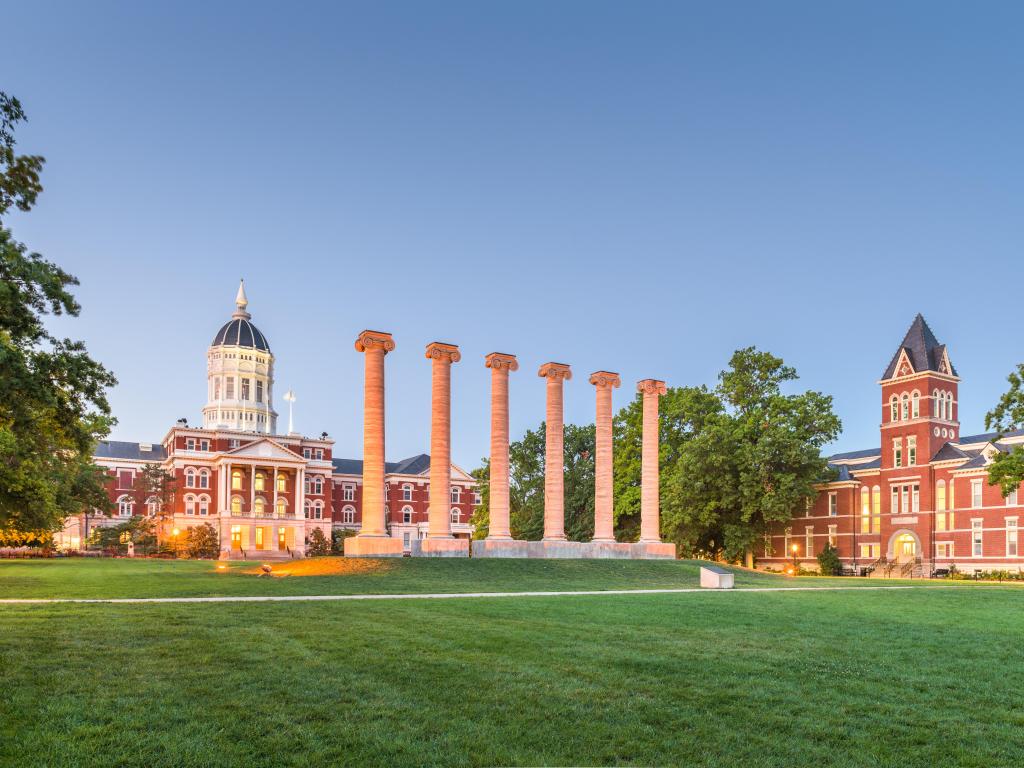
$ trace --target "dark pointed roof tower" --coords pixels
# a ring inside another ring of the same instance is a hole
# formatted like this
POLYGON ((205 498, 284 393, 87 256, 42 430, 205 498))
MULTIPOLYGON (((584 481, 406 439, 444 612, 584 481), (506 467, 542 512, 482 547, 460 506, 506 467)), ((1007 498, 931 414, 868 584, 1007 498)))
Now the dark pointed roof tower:
POLYGON ((907 332, 902 342, 882 376, 883 381, 899 376, 928 371, 932 371, 953 376, 959 376, 949 360, 945 344, 940 344, 924 319, 922 314, 918 313, 907 332), (904 354, 913 371, 897 370, 904 354))

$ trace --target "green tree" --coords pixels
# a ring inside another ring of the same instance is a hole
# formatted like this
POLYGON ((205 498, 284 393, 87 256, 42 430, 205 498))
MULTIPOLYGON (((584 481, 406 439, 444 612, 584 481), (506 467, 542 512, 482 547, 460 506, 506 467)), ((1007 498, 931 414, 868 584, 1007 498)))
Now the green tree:
POLYGON ((819 571, 821 575, 831 576, 840 575, 842 571, 842 565, 835 547, 830 544, 827 544, 818 555, 819 571))
POLYGON ((806 501, 816 496, 815 485, 829 477, 829 469, 820 449, 838 436, 842 425, 832 409, 831 397, 812 391, 787 396, 781 386, 798 378, 795 370, 773 355, 750 347, 736 351, 713 393, 721 402, 721 411, 708 410, 701 428, 682 444, 677 460, 667 468, 666 493, 662 500, 664 533, 685 551, 701 549, 722 553, 728 560, 748 556, 772 523, 787 521, 806 501))
POLYGON ((187 531, 185 542, 185 549, 190 558, 215 558, 219 556, 219 536, 216 528, 208 522, 193 527, 187 531))
MULTIPOLYGON (((986 414, 985 423, 987 428, 1003 434, 1011 430, 1024 428, 1024 364, 1019 364, 1016 370, 1008 376, 1009 388, 1002 396, 996 406, 986 414)), ((1004 496, 1019 488, 1024 479, 1024 447, 1016 446, 1009 452, 995 454, 988 471, 989 485, 999 485, 1004 496)))
POLYGON ((102 526, 94 528, 90 535, 90 544, 106 551, 111 551, 121 554, 126 554, 128 550, 128 543, 132 542, 135 547, 135 552, 139 554, 149 554, 156 550, 156 538, 153 521, 141 516, 133 516, 121 524, 112 526, 102 526))
MULTIPOLYGON (((545 452, 545 423, 541 424, 536 430, 527 430, 522 439, 511 443, 509 451, 510 475, 510 529, 514 538, 522 540, 540 540, 543 536, 545 452)), ((566 424, 563 431, 565 533, 568 540, 583 541, 592 539, 594 506, 594 463, 595 429, 593 425, 582 426, 566 424)), ((482 466, 472 473, 477 480, 482 503, 474 510, 472 521, 476 527, 474 538, 486 538, 489 521, 489 461, 485 459, 482 466)))
MULTIPOLYGON (((642 410, 642 396, 638 393, 631 402, 617 413, 614 420, 614 451, 613 458, 615 519, 616 535, 619 540, 634 541, 639 537, 641 488, 642 410)), ((668 388, 659 405, 659 439, 660 494, 663 500, 670 491, 669 482, 671 475, 668 470, 678 462, 684 445, 702 432, 709 418, 723 411, 723 406, 718 396, 703 386, 668 388)))
POLYGON ((314 528, 311 532, 306 541, 306 555, 313 557, 325 556, 331 554, 331 543, 320 528, 314 528))
POLYGON ((15 154, 15 127, 26 118, 18 100, 0 92, 0 528, 24 531, 57 529, 66 516, 94 508, 104 510, 110 507, 103 483, 103 475, 91 464, 94 443, 108 434, 113 422, 105 391, 116 382, 112 375, 89 357, 82 342, 56 338, 47 331, 43 321, 45 314, 77 316, 80 308, 69 290, 78 280, 17 241, 2 222, 9 209, 30 210, 42 188, 38 177, 44 161, 40 156, 15 154))

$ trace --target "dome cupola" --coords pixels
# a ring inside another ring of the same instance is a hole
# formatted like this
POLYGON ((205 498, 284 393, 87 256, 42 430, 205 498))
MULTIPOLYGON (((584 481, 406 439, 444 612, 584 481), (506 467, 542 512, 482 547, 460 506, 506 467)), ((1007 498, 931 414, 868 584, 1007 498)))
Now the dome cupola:
POLYGON ((236 309, 229 321, 222 326, 215 336, 208 350, 208 402, 203 411, 204 428, 225 429, 275 434, 277 414, 272 407, 274 358, 266 338, 251 321, 251 315, 247 310, 248 303, 243 280, 239 286, 235 301, 236 309))

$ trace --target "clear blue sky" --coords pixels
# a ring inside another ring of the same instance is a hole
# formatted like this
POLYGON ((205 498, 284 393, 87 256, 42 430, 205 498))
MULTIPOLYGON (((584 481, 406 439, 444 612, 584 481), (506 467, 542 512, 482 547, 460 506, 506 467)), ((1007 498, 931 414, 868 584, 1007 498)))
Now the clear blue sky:
POLYGON ((711 383, 736 347, 754 344, 782 356, 801 372, 801 385, 831 393, 846 428, 836 450, 876 446, 880 411, 877 380, 916 312, 922 311, 962 374, 962 428, 976 432, 1024 351, 1020 317, 1024 187, 1023 4, 917 3, 300 3, 10 3, 3 11, 0 88, 21 98, 32 122, 20 132, 20 150, 46 155, 45 191, 35 212, 8 219, 17 237, 81 278, 82 317, 55 327, 84 340, 121 380, 112 397, 119 439, 158 440, 180 415, 198 424, 205 397, 205 348, 231 311, 238 278, 245 276, 253 315, 277 355, 278 395, 294 386, 298 429, 335 436, 339 456, 361 454, 361 358, 352 343, 363 327, 392 331, 399 347, 388 358, 388 455, 392 459, 428 450, 429 370, 423 346, 435 338, 460 344, 465 355, 453 374, 453 457, 470 468, 487 452, 489 379, 482 355, 495 349, 520 355, 511 390, 514 436, 543 419, 545 390, 536 368, 548 359, 569 362, 576 372, 566 391, 567 420, 593 420, 592 370, 621 371, 616 407, 627 403, 639 378, 661 377, 673 385, 711 383))

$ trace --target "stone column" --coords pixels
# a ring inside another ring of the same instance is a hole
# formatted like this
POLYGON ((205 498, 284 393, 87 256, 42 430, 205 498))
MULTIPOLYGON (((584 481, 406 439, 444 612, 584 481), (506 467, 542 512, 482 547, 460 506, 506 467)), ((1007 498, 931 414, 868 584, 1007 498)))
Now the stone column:
POLYGON ((541 366, 538 375, 547 379, 546 418, 545 483, 544 541, 564 541, 564 481, 563 416, 563 382, 571 377, 570 365, 550 362, 541 366))
POLYGON ((384 359, 386 354, 396 348, 390 333, 366 330, 360 334, 355 344, 355 350, 364 353, 364 440, 362 486, 362 522, 359 535, 345 540, 345 553, 349 556, 402 556, 402 543, 400 539, 393 539, 387 534, 384 504, 385 448, 385 402, 384 359))
POLYGON ((451 365, 459 361, 461 357, 458 346, 434 341, 426 347, 426 358, 432 362, 430 469, 430 480, 428 514, 428 538, 452 538, 451 529, 450 500, 451 450, 450 446, 451 420, 451 365))
POLYGON ((488 540, 510 540, 509 471, 509 410, 508 377, 510 371, 519 370, 516 356, 495 352, 486 356, 485 365, 491 369, 491 442, 489 474, 489 519, 488 540))
POLYGON ((614 542, 613 523, 613 441, 612 418, 612 390, 622 384, 619 375, 613 372, 599 371, 592 374, 589 380, 596 388, 596 420, 595 471, 595 509, 594 542, 614 542))
POLYGON ((659 456, 659 397, 666 393, 666 385, 662 380, 646 379, 638 382, 637 389, 642 395, 642 461, 641 484, 641 532, 639 542, 644 543, 660 543, 659 456))

